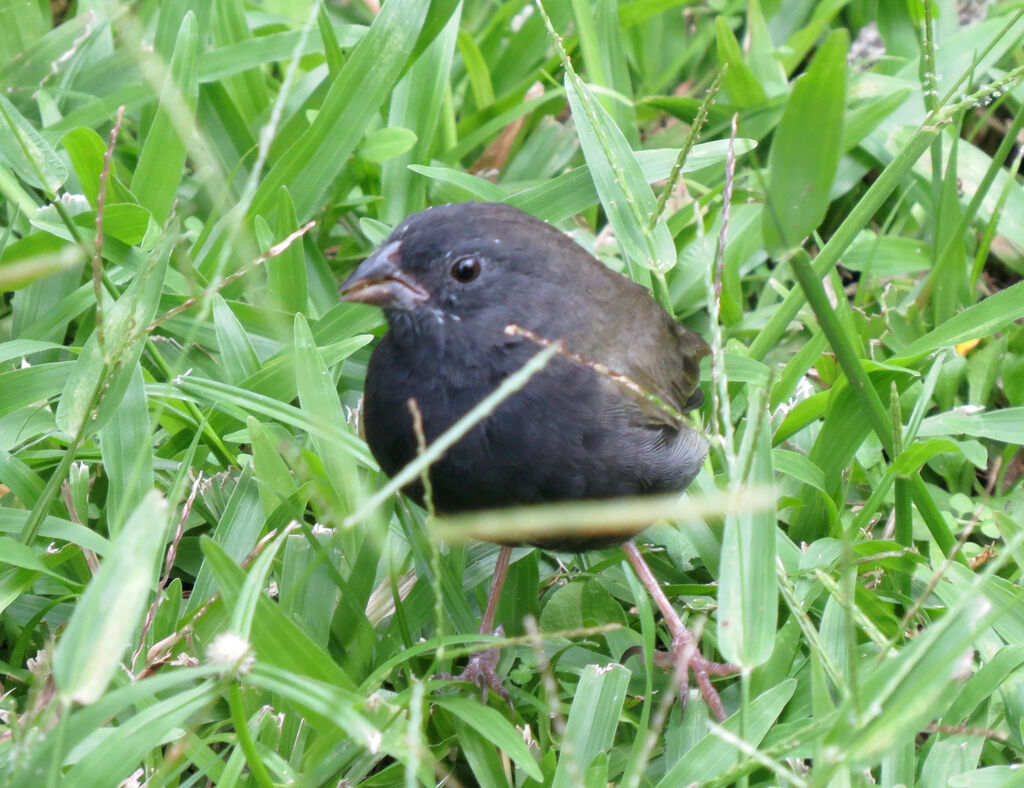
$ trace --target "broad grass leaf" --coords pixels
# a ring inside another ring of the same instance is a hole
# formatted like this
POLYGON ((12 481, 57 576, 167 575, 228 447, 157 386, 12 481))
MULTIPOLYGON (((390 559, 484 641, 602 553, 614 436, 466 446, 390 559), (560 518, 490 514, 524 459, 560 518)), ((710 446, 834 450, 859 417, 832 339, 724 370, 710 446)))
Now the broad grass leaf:
POLYGON ((327 189, 342 169, 402 71, 426 18, 430 4, 424 0, 396 0, 384 4, 368 30, 348 57, 341 72, 331 85, 313 121, 299 139, 283 153, 258 187, 250 209, 251 214, 269 215, 281 187, 287 187, 294 199, 296 216, 302 221, 313 212, 327 189))
POLYGON ((951 788, 1018 788, 1021 783, 1020 769, 1018 764, 991 766, 969 771, 950 777, 948 784, 951 788))
POLYGON ((776 131, 769 158, 768 208, 763 225, 766 246, 771 255, 776 256, 797 245, 823 220, 829 204, 829 194, 839 161, 846 90, 846 55, 850 38, 844 29, 832 32, 816 53, 806 72, 796 80, 782 119, 776 131))
POLYGON ((8 164, 14 172, 29 185, 41 189, 50 196, 54 196, 67 179, 68 171, 62 159, 44 138, 5 96, 0 95, 0 158, 8 164))
POLYGON ((34 240, 42 241, 49 249, 23 259, 0 263, 0 290, 11 291, 22 289, 61 272, 79 268, 85 261, 84 254, 80 247, 64 245, 64 242, 46 233, 36 233, 28 237, 34 240))
POLYGON ((784 476, 789 476, 805 484, 812 486, 821 492, 827 494, 824 475, 819 466, 815 464, 806 456, 797 452, 785 449, 775 448, 772 452, 772 462, 775 472, 784 476))
MULTIPOLYGON (((661 781, 657 783, 656 788, 679 788, 712 781, 719 778, 744 757, 732 745, 709 732, 672 767, 661 781)), ((734 714, 723 723, 723 727, 733 735, 741 735, 748 745, 757 747, 768 732, 792 697, 797 687, 796 679, 788 679, 779 685, 768 690, 752 701, 745 720, 734 714)))
POLYGON ((439 696, 431 700, 434 704, 447 710, 508 755, 509 758, 531 778, 539 781, 543 778, 540 769, 523 740, 522 736, 502 714, 489 707, 480 704, 476 698, 469 699, 456 697, 439 696))
MULTIPOLYGON (((199 57, 199 77, 202 84, 220 84, 221 80, 251 69, 288 59, 298 52, 300 56, 323 55, 322 43, 315 36, 303 35, 304 31, 293 29, 250 37, 203 52, 199 57), (298 46, 303 37, 306 44, 302 47, 298 46)), ((333 31, 340 45, 345 48, 351 48, 358 44, 366 31, 366 25, 346 23, 333 26, 333 31)))
POLYGON ((579 136, 581 146, 598 194, 620 245, 628 259, 636 265, 664 272, 675 266, 677 257, 674 241, 662 216, 650 231, 646 225, 648 218, 655 215, 657 200, 631 147, 612 118, 583 82, 571 72, 566 73, 565 88, 579 136))
POLYGON ((297 482, 281 455, 280 445, 264 425, 251 416, 247 420, 248 439, 252 446, 254 471, 265 515, 269 516, 283 500, 297 491, 297 482))
MULTIPOLYGON (((430 152, 437 147, 435 141, 445 99, 463 7, 459 4, 446 25, 407 71, 393 91, 387 121, 389 126, 410 129, 417 138, 411 149, 400 155, 391 157, 382 164, 380 184, 382 202, 376 217, 391 225, 395 225, 408 215, 426 206, 426 183, 408 168, 410 164, 427 164, 431 159, 430 152)), ((371 243, 380 241, 370 237, 371 243)))
POLYGON ((478 124, 473 124, 472 129, 461 136, 456 144, 438 157, 443 161, 452 164, 461 160, 478 146, 485 145, 510 124, 526 116, 550 102, 557 101, 561 98, 563 92, 561 88, 550 88, 547 92, 535 98, 517 102, 510 108, 494 116, 489 115, 478 124))
POLYGON ((196 686, 171 695, 165 699, 156 701, 111 730, 111 734, 98 741, 94 747, 87 748, 85 756, 70 768, 63 778, 64 784, 94 788, 103 788, 124 783, 135 770, 148 753, 174 737, 176 731, 180 731, 201 709, 209 707, 218 697, 219 693, 216 683, 204 682, 196 686))
POLYGON ((325 7, 320 6, 317 13, 317 26, 323 46, 323 54, 330 74, 334 77, 341 71, 344 59, 338 37, 331 22, 330 15, 325 7))
MULTIPOLYGON (((322 682, 341 693, 353 693, 357 686, 334 659, 281 610, 279 606, 264 593, 258 597, 249 638, 259 664, 265 668, 283 671, 296 683, 322 682)), ((211 573, 229 611, 237 607, 245 582, 246 574, 221 546, 207 537, 203 537, 202 548, 211 573)))
POLYGON ((480 108, 487 107, 494 103, 494 91, 486 61, 482 53, 471 35, 468 31, 462 30, 458 34, 457 45, 461 54, 475 105, 480 108))
MULTIPOLYGON (((316 345, 308 324, 302 314, 297 314, 294 323, 294 337, 296 380, 301 409, 315 421, 321 423, 341 425, 348 424, 331 375, 316 345)), ((343 509, 348 495, 348 487, 354 476, 357 466, 352 461, 351 454, 342 443, 325 438, 319 433, 312 433, 312 440, 323 463, 328 482, 336 496, 336 504, 343 509)))
MULTIPOLYGON (((101 556, 106 555, 110 548, 110 542, 100 534, 80 524, 52 516, 48 516, 43 521, 38 533, 38 537, 76 544, 101 556)), ((0 533, 22 533, 29 512, 24 510, 0 507, 0 533)))
POLYGON ((156 490, 149 492, 132 513, 119 535, 113 540, 110 550, 80 599, 58 643, 54 657, 54 676, 60 696, 66 700, 86 704, 93 703, 101 697, 121 662, 133 634, 140 623, 156 579, 159 555, 163 547, 169 512, 163 497, 156 490))
POLYGON ((172 246, 170 238, 165 240, 155 254, 156 259, 135 277, 116 303, 104 309, 103 346, 97 332, 93 332, 86 342, 64 387, 56 412, 57 427, 69 435, 77 435, 87 429, 96 430, 103 426, 120 403, 143 349, 146 328, 155 316, 162 290, 172 246))
POLYGON ((746 63, 741 48, 730 27, 728 19, 722 14, 715 18, 714 27, 719 61, 728 67, 725 75, 724 84, 732 103, 742 108, 762 104, 767 98, 765 91, 746 63))
POLYGON ((843 266, 849 270, 880 277, 905 276, 927 270, 931 264, 930 250, 927 242, 917 239, 889 235, 879 236, 869 229, 861 233, 843 256, 843 266))
POLYGON ((949 148, 943 180, 939 190, 938 204, 933 209, 936 214, 934 221, 936 236, 933 247, 938 250, 924 286, 932 290, 929 299, 934 325, 940 325, 955 314, 958 309, 972 304, 975 299, 969 279, 970 267, 967 263, 967 252, 962 231, 959 226, 962 213, 960 194, 963 187, 958 175, 959 134, 954 134, 949 148))
POLYGON ((625 98, 633 94, 629 69, 625 53, 622 31, 618 23, 618 4, 616 0, 571 0, 583 60, 590 83, 606 90, 597 98, 633 148, 639 145, 638 127, 635 108, 628 99, 621 100, 613 97, 609 92, 625 98))
POLYGON ((745 54, 750 70, 758 85, 768 97, 772 98, 785 93, 787 86, 786 72, 778 49, 774 44, 762 6, 761 0, 750 0, 746 8, 745 54))
POLYGON ((195 16, 190 10, 183 18, 167 74, 160 94, 158 110, 147 132, 132 179, 131 187, 140 204, 151 212, 155 221, 161 226, 169 216, 183 172, 187 151, 187 141, 191 133, 198 96, 198 81, 196 63, 199 33, 195 16))
MULTIPOLYGON (((263 531, 265 522, 260 515, 262 508, 251 466, 244 468, 234 485, 214 529, 211 540, 235 563, 241 563, 255 546, 263 531)), ((214 567, 208 558, 200 568, 190 595, 187 609, 192 612, 213 596, 217 589, 214 574, 214 567)))
POLYGON ((564 736, 562 740, 562 755, 555 773, 552 788, 566 788, 580 784, 578 778, 588 769, 598 754, 607 751, 613 743, 624 701, 629 678, 629 670, 615 663, 602 666, 587 665, 580 679, 569 713, 564 736))
MULTIPOLYGON (((246 118, 260 117, 272 100, 264 74, 260 68, 252 67, 229 76, 219 82, 218 87, 222 87, 229 98, 227 98, 238 110, 240 115, 246 118)), ((242 43, 253 39, 260 40, 250 30, 243 3, 238 0, 225 0, 216 4, 216 12, 211 15, 210 23, 212 38, 220 44, 242 43)), ((169 22, 173 25, 173 17, 169 22)))
POLYGON ((880 664, 860 684, 861 696, 869 702, 858 712, 852 699, 845 701, 838 710, 835 723, 824 739, 824 747, 836 764, 862 765, 875 762, 880 755, 888 750, 904 731, 921 729, 938 708, 951 701, 948 686, 978 633, 992 623, 993 617, 1001 614, 984 595, 975 594, 965 599, 942 619, 935 622, 896 655, 880 664))
MULTIPOLYGON (((67 153, 84 194, 91 206, 96 207, 107 144, 93 128, 77 127, 64 134, 60 141, 67 153)), ((134 202, 134 198, 129 190, 117 179, 117 166, 112 166, 107 181, 107 201, 108 210, 113 204, 134 202)))
POLYGON ((90 39, 95 30, 94 18, 87 14, 79 14, 68 17, 61 25, 53 26, 51 12, 39 3, 10 4, 10 15, 5 18, 6 49, 0 51, 3 65, 0 69, 0 80, 9 85, 22 84, 40 85, 52 71, 54 63, 74 49, 76 40, 85 41, 90 39))
POLYGON ((245 329, 223 297, 219 294, 213 294, 213 318, 219 352, 219 360, 228 382, 237 384, 258 372, 260 368, 259 360, 245 329))
MULTIPOLYGON (((735 507, 726 514, 722 548, 722 561, 719 580, 717 626, 719 648, 726 660, 749 670, 766 661, 773 651, 778 607, 775 552, 777 515, 774 507, 744 507, 742 496, 738 494, 735 507)), ((752 449, 749 478, 745 482, 752 484, 770 484, 774 477, 767 411, 758 419, 756 405, 748 411, 747 429, 757 429, 752 449)))
MULTIPOLYGON (((318 728, 328 730, 335 729, 373 753, 397 737, 394 732, 386 736, 362 713, 367 700, 354 692, 354 688, 347 682, 336 682, 316 676, 260 658, 247 680, 253 685, 281 697, 289 704, 293 705, 318 728)), ((311 640, 308 645, 314 649, 307 655, 333 665, 329 655, 313 646, 311 640)), ((285 628, 299 632, 295 625, 282 616, 281 620, 288 623, 285 628)), ((260 604, 261 608, 274 605, 264 595, 260 604)), ((267 651, 254 640, 257 655, 267 651)), ((292 643, 287 647, 302 648, 308 644, 292 643)), ((264 633, 253 633, 256 639, 263 638, 264 633)), ((406 754, 390 750, 398 758, 406 754)), ((398 741, 404 743, 404 738, 398 741)))
MULTIPOLYGON (((480 788, 505 788, 510 784, 504 768, 506 760, 498 749, 482 735, 479 730, 458 717, 453 717, 451 723, 460 746, 461 753, 465 758, 474 779, 474 784, 480 788)), ((538 768, 537 775, 541 774, 538 768)))
POLYGON ((1011 444, 1024 445, 1024 407, 1015 407, 992 410, 984 412, 954 411, 928 417, 922 422, 919 437, 927 437, 954 435, 966 435, 1011 444))
POLYGON ((730 350, 724 350, 724 356, 726 376, 730 383, 747 383, 759 387, 767 387, 771 376, 771 371, 768 366, 741 353, 730 350))
POLYGON ((438 166, 416 165, 409 165, 409 170, 430 178, 441 183, 448 184, 465 193, 467 198, 491 202, 500 202, 508 200, 509 195, 507 191, 485 179, 456 169, 438 166))
MULTIPOLYGON (((64 576, 53 570, 47 565, 36 550, 7 536, 0 536, 0 563, 6 567, 16 567, 47 575, 52 579, 61 584, 68 584, 64 576)), ((6 458, 0 455, 0 473, 6 474, 7 470, 4 466, 6 458)))
MULTIPOLYGON (((93 704, 72 710, 65 725, 59 732, 52 730, 32 747, 25 760, 20 763, 8 785, 12 788, 37 788, 45 783, 55 748, 59 747, 69 753, 92 736, 97 743, 106 740, 117 743, 121 741, 116 735, 110 735, 117 727, 107 728, 112 720, 125 720, 135 708, 148 706, 156 699, 171 693, 181 701, 197 683, 210 676, 213 671, 208 667, 184 667, 177 670, 164 672, 141 682, 135 682, 112 689, 93 704)), ((125 767, 129 764, 133 771, 138 765, 126 759, 127 751, 121 749, 110 768, 125 767)), ((209 702, 217 695, 213 685, 205 684, 205 702, 209 702)), ((123 733, 143 733, 147 728, 130 725, 123 729, 123 733)), ((165 714, 175 706, 170 702, 165 705, 158 703, 158 716, 165 714)), ((107 784, 117 784, 117 779, 111 778, 107 784)))
POLYGON ((38 41, 49 31, 53 24, 52 11, 48 5, 40 3, 23 2, 25 3, 12 3, 4 10, 4 23, 0 30, 0 62, 7 63, 16 60, 22 55, 36 46, 38 41))
POLYGON ((288 537, 290 532, 289 527, 280 531, 270 544, 266 545, 248 568, 244 583, 233 603, 228 630, 246 639, 249 638, 259 600, 265 595, 271 566, 288 537))
MULTIPOLYGON (((150 213, 140 206, 133 203, 112 203, 108 201, 104 209, 103 218, 103 231, 105 239, 113 238, 129 246, 139 245, 143 241, 150 226, 150 213)), ((91 211, 75 216, 74 220, 77 225, 90 232, 95 232, 96 212, 91 211)), ((108 243, 104 243, 105 254, 108 243)))
MULTIPOLYGON (((507 199, 508 203, 549 222, 560 222, 598 203, 600 199, 590 167, 584 164, 539 184, 519 191, 507 199)), ((668 178, 679 152, 676 148, 634 151, 645 181, 652 183, 668 178)), ((682 168, 683 173, 693 172, 725 162, 728 141, 714 141, 694 146, 682 168)), ((753 149, 757 145, 753 140, 737 139, 734 148, 737 157, 753 149)))
MULTIPOLYGON (((323 647, 330 645, 332 622, 345 621, 349 656, 364 665, 379 644, 379 633, 374 631, 367 615, 369 593, 362 592, 366 585, 371 584, 379 563, 380 553, 369 539, 363 542, 347 583, 336 567, 346 561, 347 546, 324 528, 303 533, 295 533, 286 542, 281 557, 275 566, 274 575, 278 589, 278 603, 285 615, 301 625, 306 633, 323 647)), ((291 493, 284 506, 297 513, 312 491, 310 484, 298 494, 291 493)), ((275 523, 283 522, 281 508, 270 514, 275 523)))
POLYGON ((970 719, 978 708, 989 702, 1010 676, 1024 664, 1024 644, 1009 644, 1003 646, 972 675, 962 687, 939 721, 941 725, 955 726, 963 724, 970 719))
POLYGON ((909 364, 940 348, 952 346, 967 340, 990 336, 1004 327, 1024 316, 1024 282, 1019 282, 994 294, 948 319, 928 333, 900 349, 890 363, 897 364, 909 364))
MULTIPOLYGON (((133 202, 121 203, 113 202, 108 198, 103 214, 104 256, 114 262, 121 262, 128 253, 124 248, 116 248, 112 240, 131 246, 141 242, 149 228, 151 219, 149 211, 133 202)), ((97 211, 89 208, 87 203, 78 196, 66 196, 62 199, 63 217, 53 206, 43 206, 31 218, 31 225, 69 243, 77 243, 80 237, 93 235, 96 230, 97 211), (79 228, 75 233, 66 225, 63 216, 70 216, 75 225, 79 228)))
POLYGON ((951 440, 935 439, 917 442, 903 451, 892 463, 888 471, 894 474, 902 476, 908 476, 917 471, 931 458, 943 453, 959 452, 959 446, 951 440))
POLYGON ((106 502, 108 531, 114 536, 119 532, 128 514, 136 508, 148 491, 154 488, 154 457, 147 399, 141 366, 136 364, 131 374, 120 404, 100 432, 100 445, 103 465, 109 484, 106 502))
MULTIPOLYGON (((189 375, 174 384, 154 384, 151 388, 152 393, 172 397, 185 396, 208 404, 238 417, 243 422, 248 412, 262 415, 324 438, 341 447, 366 468, 376 469, 376 463, 363 441, 353 434, 345 425, 345 421, 325 423, 318 421, 307 411, 281 401, 275 397, 249 391, 244 388, 189 375)), ((294 368, 282 363, 274 372, 287 372, 294 368)), ((359 338, 361 344, 366 344, 369 338, 359 338)))
MULTIPOLYGON (((289 313, 303 312, 307 309, 308 297, 308 287, 305 255, 302 241, 296 241, 279 253, 266 261, 267 287, 273 305, 289 313)), ((299 225, 291 196, 287 189, 282 188, 277 207, 277 238, 282 239, 298 229, 299 225)))
MULTIPOLYGON (((907 86, 892 85, 889 91, 884 92, 865 101, 856 104, 854 109, 844 121, 841 149, 844 153, 853 149, 876 128, 882 124, 905 103, 904 102, 920 88, 915 84, 913 87, 907 86)), ((856 96, 851 96, 852 101, 856 101, 856 96)))
POLYGON ((424 21, 418 37, 411 51, 408 63, 414 63, 430 45, 443 35, 442 31, 448 26, 451 19, 461 11, 461 5, 460 0, 434 0, 430 4, 424 21))

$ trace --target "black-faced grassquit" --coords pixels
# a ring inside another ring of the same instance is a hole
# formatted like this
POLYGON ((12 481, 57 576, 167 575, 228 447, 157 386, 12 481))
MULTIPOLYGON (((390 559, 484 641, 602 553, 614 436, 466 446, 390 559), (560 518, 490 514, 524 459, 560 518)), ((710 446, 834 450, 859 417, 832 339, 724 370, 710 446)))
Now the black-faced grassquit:
MULTIPOLYGON (((533 356, 542 342, 561 342, 564 351, 454 445, 429 470, 433 506, 441 513, 569 500, 616 498, 684 490, 699 470, 707 451, 707 442, 682 415, 704 401, 698 385, 700 359, 710 351, 703 339, 671 318, 643 288, 605 266, 565 234, 520 210, 500 203, 462 203, 433 207, 408 217, 341 287, 342 299, 382 307, 390 329, 372 353, 365 384, 364 423, 368 445, 384 471, 392 476, 416 457, 418 444, 408 400, 416 401, 427 442, 435 439, 533 356)), ((615 534, 578 532, 529 541, 543 547, 579 551, 620 543, 668 622, 673 638, 671 662, 687 662, 713 712, 721 719, 725 713, 708 674, 725 675, 736 668, 704 659, 644 561, 627 531, 615 534)), ((494 672, 495 654, 486 651, 472 658, 463 676, 508 697, 494 672)), ((511 548, 501 551, 481 632, 490 632, 511 548)), ((405 490, 422 503, 423 489, 418 482, 405 490)))

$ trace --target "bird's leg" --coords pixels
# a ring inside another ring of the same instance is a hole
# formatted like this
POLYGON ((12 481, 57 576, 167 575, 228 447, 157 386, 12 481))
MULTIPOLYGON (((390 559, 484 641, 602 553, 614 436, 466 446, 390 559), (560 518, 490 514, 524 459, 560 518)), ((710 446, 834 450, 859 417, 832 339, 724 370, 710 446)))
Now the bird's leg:
POLYGON ((496 562, 493 578, 484 615, 481 622, 480 634, 490 634, 494 624, 498 602, 507 574, 512 550, 511 546, 501 546, 496 562))
POLYGON ((634 542, 628 541, 622 545, 626 555, 643 584, 656 603, 668 625, 672 638, 671 652, 667 654, 655 654, 655 662, 663 667, 675 667, 680 676, 679 696, 681 704, 685 704, 688 696, 688 672, 692 671, 703 696, 712 712, 719 721, 724 720, 726 716, 722 702, 710 679, 711 675, 726 675, 740 671, 738 666, 727 663, 716 663, 705 658, 700 652, 696 638, 686 627, 672 606, 634 542))
MULTIPOLYGON (((462 681, 467 681, 477 684, 481 689, 483 703, 487 700, 488 688, 492 689, 512 707, 512 703, 509 695, 496 671, 496 667, 500 654, 500 648, 496 647, 471 654, 465 669, 458 675, 445 673, 437 675, 433 678, 462 681)), ((502 546, 498 555, 487 603, 480 628, 480 634, 493 634, 501 636, 504 632, 502 627, 493 629, 497 605, 507 574, 512 548, 507 546, 502 546)))

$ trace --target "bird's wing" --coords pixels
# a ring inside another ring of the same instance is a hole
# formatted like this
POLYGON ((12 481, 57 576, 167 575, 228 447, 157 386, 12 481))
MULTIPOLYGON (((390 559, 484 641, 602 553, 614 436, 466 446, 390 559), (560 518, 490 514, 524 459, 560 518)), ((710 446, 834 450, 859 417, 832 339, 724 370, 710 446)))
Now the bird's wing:
POLYGON ((671 318, 645 288, 607 267, 567 236, 550 227, 542 265, 548 286, 540 287, 532 277, 524 287, 524 300, 530 307, 509 320, 524 323, 543 338, 565 340, 567 350, 580 363, 593 366, 597 372, 609 378, 609 383, 630 392, 626 401, 636 406, 637 422, 657 426, 681 427, 683 414, 701 405, 699 370, 700 359, 711 352, 704 339, 671 318))
POLYGON ((639 420, 654 425, 679 427, 682 421, 681 415, 699 406, 703 400, 699 387, 699 360, 710 353, 710 348, 700 336, 672 319, 650 296, 646 290, 609 271, 613 277, 605 293, 597 294, 592 288, 590 296, 598 296, 592 306, 602 314, 598 321, 573 319, 565 333, 568 350, 607 368, 607 376, 631 395, 628 399, 636 405, 639 420))
POLYGON ((661 324, 656 331, 650 332, 659 339, 646 348, 647 352, 628 352, 621 355, 624 359, 623 374, 635 382, 642 391, 634 392, 634 399, 644 420, 656 425, 679 427, 683 414, 701 405, 703 396, 699 387, 699 360, 710 353, 710 348, 702 338, 684 326, 672 320, 658 308, 658 314, 652 316, 652 320, 661 324))

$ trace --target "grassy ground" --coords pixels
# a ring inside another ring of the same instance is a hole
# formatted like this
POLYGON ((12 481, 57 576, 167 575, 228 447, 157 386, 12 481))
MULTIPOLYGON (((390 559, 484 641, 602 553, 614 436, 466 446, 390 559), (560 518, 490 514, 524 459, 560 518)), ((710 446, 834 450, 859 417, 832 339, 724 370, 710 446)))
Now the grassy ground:
POLYGON ((1020 176, 1024 57, 1022 3, 882 2, 603 0, 384 2, 181 0, 127 2, 0 2, 0 555, 1 781, 6 785, 341 785, 360 786, 1017 785, 1024 746, 1024 484, 1024 190, 1020 176), (515 704, 430 678, 480 646, 475 632, 498 548, 464 536, 546 522, 550 513, 527 511, 436 528, 408 501, 388 493, 356 428, 362 373, 382 317, 370 307, 337 303, 336 284, 404 215, 436 202, 504 199, 554 224, 639 281, 715 346, 701 416, 714 448, 687 501, 626 508, 615 516, 658 521, 642 538, 650 563, 711 654, 743 665, 742 675, 717 682, 731 719, 715 726, 696 695, 682 717, 650 653, 666 634, 618 549, 573 556, 517 549, 498 616, 508 638, 499 663, 515 704))

